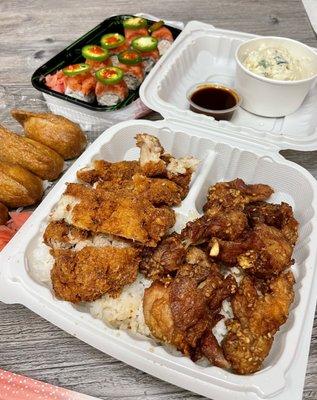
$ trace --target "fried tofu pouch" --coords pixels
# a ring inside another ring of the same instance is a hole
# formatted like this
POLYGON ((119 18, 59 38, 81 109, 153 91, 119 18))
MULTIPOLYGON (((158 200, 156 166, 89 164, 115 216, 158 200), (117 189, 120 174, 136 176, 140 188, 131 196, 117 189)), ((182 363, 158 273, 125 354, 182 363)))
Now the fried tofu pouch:
POLYGON ((2 225, 6 223, 9 219, 10 218, 9 215, 7 207, 4 204, 0 203, 0 225, 2 225))
POLYGON ((0 201, 8 207, 11 208, 27 206, 37 203, 41 198, 43 194, 43 186, 41 180, 30 172, 18 165, 2 162, 0 160, 0 201))
POLYGON ((63 169, 64 162, 61 156, 48 147, 31 139, 22 137, 0 125, 0 140, 1 144, 0 149, 0 159, 1 161, 19 165, 22 167, 27 169, 42 179, 53 180, 57 179, 61 173, 63 169))
POLYGON ((56 152, 66 160, 78 157, 84 150, 87 144, 87 140, 85 135, 79 125, 62 116, 49 113, 35 113, 23 110, 15 109, 11 111, 12 116, 23 126, 26 137, 41 143, 47 146, 56 152))

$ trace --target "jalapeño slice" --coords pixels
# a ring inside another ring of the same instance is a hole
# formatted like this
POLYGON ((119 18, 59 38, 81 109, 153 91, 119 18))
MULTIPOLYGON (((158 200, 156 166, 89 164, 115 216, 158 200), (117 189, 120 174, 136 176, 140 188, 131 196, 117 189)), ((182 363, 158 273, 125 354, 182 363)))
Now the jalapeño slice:
POLYGON ((139 17, 130 17, 132 18, 125 19, 123 22, 123 24, 124 28, 129 29, 138 29, 143 28, 147 26, 147 20, 143 18, 139 17))
POLYGON ((139 53, 133 50, 127 50, 120 53, 119 52, 118 58, 121 63, 129 65, 134 65, 140 63, 142 60, 142 58, 139 53))
POLYGON ((164 26, 164 22, 165 21, 161 20, 159 21, 158 21, 154 23, 150 26, 148 30, 149 30, 150 34, 151 33, 159 29, 163 26, 164 26))
POLYGON ((122 35, 118 33, 110 33, 102 36, 101 41, 101 46, 105 49, 111 49, 116 48, 123 44, 125 41, 125 37, 122 35))
POLYGON ((101 47, 97 45, 87 45, 82 48, 82 55, 87 59, 95 61, 104 61, 108 56, 108 50, 101 47))
POLYGON ((78 63, 80 64, 76 64, 70 65, 64 68, 63 71, 64 74, 71 77, 74 76, 84 73, 88 72, 90 70, 90 66, 84 63, 78 63))
POLYGON ((115 84, 119 83, 122 79, 124 74, 122 70, 120 68, 116 67, 106 67, 100 69, 96 71, 96 78, 102 83, 108 85, 115 84))
POLYGON ((143 37, 139 37, 133 40, 131 45, 133 49, 143 52, 146 52, 154 50, 157 48, 158 41, 156 38, 149 36, 145 36, 143 37))

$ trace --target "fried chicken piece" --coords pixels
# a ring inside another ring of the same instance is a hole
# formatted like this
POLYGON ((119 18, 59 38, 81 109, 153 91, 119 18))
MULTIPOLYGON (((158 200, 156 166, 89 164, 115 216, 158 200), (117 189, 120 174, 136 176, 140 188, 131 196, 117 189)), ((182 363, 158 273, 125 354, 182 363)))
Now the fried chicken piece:
POLYGON ((161 281, 155 281, 145 292, 143 302, 145 321, 153 335, 161 341, 174 345, 179 350, 195 359, 205 354, 212 364, 227 368, 229 364, 224 359, 221 349, 213 335, 211 330, 222 317, 219 313, 223 300, 231 296, 235 291, 237 286, 234 278, 230 275, 224 280, 217 265, 209 261, 208 257, 201 249, 193 247, 188 250, 185 262, 178 270, 176 277, 165 284, 161 281))
POLYGON ((146 276, 152 279, 155 279, 171 273, 178 270, 183 263, 185 259, 186 254, 186 250, 182 243, 178 234, 174 233, 174 234, 170 236, 165 238, 160 242, 156 248, 146 248, 143 250, 141 263, 140 264, 140 271, 146 276))
POLYGON ((243 211, 246 205, 246 204, 258 201, 263 201, 269 198, 272 194, 273 190, 270 186, 262 184, 256 184, 248 185, 241 179, 238 178, 229 182, 219 182, 209 188, 207 202, 203 208, 205 213, 211 216, 223 211, 234 210, 243 211))
POLYGON ((104 248, 90 247, 85 247, 81 250, 77 252, 71 250, 65 249, 54 250, 55 263, 51 272, 51 277, 55 295, 60 299, 75 303, 83 301, 94 301, 106 293, 115 296, 119 294, 124 286, 135 281, 137 275, 140 258, 138 250, 130 247, 124 248, 117 248, 109 246, 104 248))
POLYGON ((244 278, 237 292, 232 299, 232 304, 234 319, 226 321, 228 332, 222 343, 223 350, 226 358, 231 364, 234 371, 240 374, 250 374, 258 371, 261 367, 263 361, 268 354, 272 345, 275 333, 279 330, 280 326, 286 322, 288 315, 290 306, 294 299, 294 291, 293 286, 295 282, 293 274, 290 271, 273 279, 269 285, 269 290, 265 293, 259 295, 254 281, 249 277, 244 278))
POLYGON ((215 257, 217 261, 220 261, 229 264, 236 264, 238 256, 247 251, 250 247, 250 232, 247 231, 243 236, 242 234, 238 241, 227 241, 217 238, 212 238, 208 244, 209 254, 211 257, 215 257))
POLYGON ((66 222, 62 220, 60 221, 51 221, 46 228, 43 237, 45 244, 52 248, 62 248, 67 249, 73 247, 73 245, 79 242, 79 241, 87 239, 89 235, 88 231, 80 229, 66 223, 66 222))
POLYGON ((189 186, 193 172, 197 169, 199 162, 196 158, 189 156, 177 159, 168 154, 164 153, 164 150, 159 141, 156 137, 146 134, 138 134, 136 137, 136 143, 140 150, 140 164, 142 172, 147 176, 152 177, 157 177, 166 178, 178 185, 182 189, 181 196, 182 198, 186 197, 189 190, 189 186))
POLYGON ((229 211, 228 212, 219 214, 212 216, 205 215, 193 221, 188 223, 181 233, 182 240, 187 244, 200 244, 208 241, 213 237, 217 237, 224 240, 234 240, 241 236, 244 231, 248 226, 247 217, 242 211, 229 211))
POLYGON ((294 246, 298 238, 298 223, 294 216, 293 211, 291 206, 284 202, 280 204, 273 204, 262 202, 256 202, 258 203, 248 204, 245 209, 245 213, 246 213, 250 222, 254 225, 258 223, 263 223, 267 225, 272 226, 280 230, 284 235, 288 242, 294 246))
POLYGON ((142 196, 149 200, 153 205, 160 206, 164 205, 169 206, 176 206, 181 203, 182 197, 183 189, 175 183, 165 178, 149 178, 141 174, 136 174, 129 180, 123 180, 115 182, 113 181, 103 181, 97 184, 97 188, 105 190, 118 192, 123 194, 128 192, 138 196, 142 196))
POLYGON ((290 267, 293 263, 292 258, 293 247, 286 239, 284 235, 277 229, 272 226, 268 226, 260 223, 254 227, 252 234, 249 238, 248 245, 248 250, 238 256, 237 259, 239 266, 245 270, 249 274, 254 275, 260 278, 269 278, 280 273, 290 267))
POLYGON ((132 179, 132 176, 140 171, 140 166, 138 161, 124 161, 116 162, 112 163, 107 161, 101 160, 94 160, 90 168, 83 168, 77 172, 77 178, 84 182, 91 184, 91 185, 97 182, 104 182, 108 181, 113 182, 132 179))
POLYGON ((154 136, 142 133, 136 135, 136 144, 140 149, 140 164, 142 172, 147 176, 164 176, 166 171, 166 163, 161 157, 165 151, 161 145, 159 140, 154 136))
POLYGON ((129 194, 121 194, 119 196, 114 192, 107 192, 101 189, 95 189, 79 184, 70 183, 66 188, 65 195, 75 199, 77 201, 71 210, 71 223, 75 226, 81 229, 89 230, 95 233, 100 233, 111 234, 133 240, 142 244, 155 247, 157 243, 175 223, 175 214, 173 210, 164 207, 160 208, 155 208, 147 199, 129 194))

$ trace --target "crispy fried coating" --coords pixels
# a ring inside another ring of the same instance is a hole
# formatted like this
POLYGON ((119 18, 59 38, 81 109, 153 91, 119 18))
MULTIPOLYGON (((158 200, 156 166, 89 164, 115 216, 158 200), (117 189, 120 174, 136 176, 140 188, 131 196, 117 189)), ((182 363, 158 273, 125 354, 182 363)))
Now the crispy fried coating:
POLYGON ((109 246, 104 248, 86 247, 77 252, 71 250, 65 249, 54 250, 55 263, 51 273, 53 288, 55 295, 60 299, 75 303, 83 301, 92 301, 97 299, 107 292, 114 296, 119 294, 124 286, 135 281, 137 275, 139 260, 139 250, 130 247, 118 248, 109 246))
POLYGON ((113 181, 105 181, 98 183, 97 188, 106 190, 107 191, 114 191, 119 194, 128 192, 138 196, 146 197, 153 205, 160 206, 164 205, 169 206, 175 206, 181 204, 183 189, 175 183, 165 178, 149 178, 141 174, 136 174, 129 180, 123 180, 115 182, 113 181))
POLYGON ((204 354, 212 364, 227 368, 229 363, 225 361, 222 351, 211 331, 214 325, 222 318, 219 313, 223 300, 231 296, 235 291, 237 286, 234 277, 228 276, 225 280, 220 273, 218 266, 210 262, 207 255, 201 249, 193 247, 188 250, 185 262, 178 270, 175 278, 171 279, 165 284, 161 281, 156 281, 144 292, 143 307, 145 321, 153 335, 160 341, 174 345, 179 350, 195 359, 204 354))
POLYGON ((286 322, 288 315, 290 306, 294 299, 294 291, 293 286, 295 282, 293 274, 290 271, 273 279, 269 284, 269 289, 266 293, 259 295, 254 281, 249 277, 244 278, 238 290, 232 300, 232 306, 234 314, 234 319, 227 321, 228 332, 222 343, 222 345, 226 359, 230 362, 234 371, 240 374, 250 374, 258 371, 261 367, 263 361, 268 354, 272 345, 275 333, 279 330, 280 326, 286 322))
POLYGON ((239 266, 245 270, 249 274, 255 275, 260 278, 269 278, 282 272, 291 266, 293 262, 292 257, 293 247, 286 239, 284 235, 277 229, 272 226, 268 226, 264 224, 259 223, 254 228, 248 240, 248 250, 238 256, 237 258, 239 266))
POLYGON ((136 135, 136 144, 140 149, 140 164, 142 172, 147 176, 163 176, 166 172, 166 162, 160 157, 164 154, 164 149, 161 145, 160 141, 154 136, 142 133, 136 135))
POLYGON ((253 225, 259 223, 263 223, 267 225, 272 226, 280 230, 284 235, 287 240, 290 244, 295 245, 298 238, 298 221, 294 217, 293 211, 291 206, 284 202, 280 204, 273 204, 262 202, 255 203, 246 205, 245 211, 250 221, 253 225))
POLYGON ((273 190, 270 186, 262 184, 247 184, 241 179, 238 178, 229 182, 219 182, 209 188, 207 202, 204 206, 204 212, 208 215, 214 215, 220 212, 231 210, 236 210, 243 211, 246 204, 258 201, 263 201, 269 198, 272 194, 273 190))
POLYGON ((100 233, 111 234, 130 239, 148 246, 156 246, 157 243, 175 223, 175 214, 173 210, 164 207, 160 208, 154 207, 147 199, 128 194, 117 196, 115 192, 107 192, 101 189, 95 189, 79 184, 68 184, 65 194, 72 196, 79 200, 79 203, 75 205, 72 211, 72 224, 81 229, 89 230, 95 233, 100 233))
POLYGON ((101 160, 94 160, 91 168, 86 168, 82 169, 77 172, 77 178, 84 182, 91 184, 91 185, 97 182, 115 181, 114 182, 125 180, 130 180, 134 174, 140 172, 140 167, 138 161, 124 161, 116 162, 112 163, 107 161, 101 160))
POLYGON ((51 221, 47 226, 45 231, 43 235, 44 243, 50 247, 54 248, 58 247, 65 248, 71 248, 75 244, 82 240, 86 240, 89 235, 89 231, 79 229, 71 225, 67 224, 63 219, 59 221, 51 221))
POLYGON ((174 234, 165 238, 160 242, 156 248, 145 248, 142 253, 142 260, 140 264, 140 271, 146 276, 152 279, 155 279, 171 273, 178 270, 184 261, 186 254, 186 249, 182 244, 180 240, 180 236, 175 233, 174 234))
POLYGON ((186 227, 182 230, 181 235, 182 240, 187 244, 200 244, 208 241, 213 237, 217 237, 224 240, 234 240, 240 237, 244 231, 248 226, 247 217, 242 211, 229 211, 228 212, 219 214, 212 216, 205 215, 191 222, 187 223, 186 227))

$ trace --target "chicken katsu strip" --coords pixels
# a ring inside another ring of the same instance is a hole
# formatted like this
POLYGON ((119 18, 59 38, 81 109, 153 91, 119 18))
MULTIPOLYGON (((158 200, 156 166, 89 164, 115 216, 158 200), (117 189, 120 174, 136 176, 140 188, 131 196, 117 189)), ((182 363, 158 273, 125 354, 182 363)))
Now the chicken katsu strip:
POLYGON ((136 143, 140 150, 140 164, 142 172, 147 176, 166 178, 177 184, 182 190, 181 195, 183 199, 187 194, 189 190, 189 186, 193 172, 197 169, 199 162, 196 158, 188 156, 177 159, 170 155, 165 153, 163 148, 157 138, 147 134, 143 133, 136 135, 136 143))
POLYGON ((281 204, 274 204, 262 202, 259 202, 247 205, 245 211, 249 219, 253 225, 257 223, 265 223, 266 225, 273 226, 281 231, 284 235, 286 239, 290 244, 295 245, 298 238, 298 221, 294 217, 293 211, 291 206, 286 203, 282 202, 281 204))
POLYGON ((51 278, 55 295, 60 299, 75 303, 83 301, 93 301, 99 298, 105 293, 115 296, 119 294, 124 286, 135 281, 137 276, 138 266, 140 259, 138 250, 130 247, 124 248, 117 248, 109 246, 103 248, 91 247, 85 247, 81 250, 77 252, 66 249, 53 250, 53 255, 55 259, 55 263, 51 272, 51 278))
POLYGON ((234 210, 243 211, 246 204, 258 201, 263 201, 269 198, 272 194, 273 190, 270 186, 262 184, 256 184, 248 185, 241 179, 238 178, 229 182, 219 182, 209 188, 207 202, 204 206, 204 210, 207 215, 213 215, 221 211, 234 210))
POLYGON ((123 180, 115 182, 111 181, 103 181, 97 184, 97 188, 109 191, 116 191, 120 196, 120 193, 131 193, 137 196, 141 196, 149 200, 153 205, 160 206, 164 205, 171 206, 175 206, 181 204, 183 189, 175 183, 165 178, 149 178, 144 175, 136 174, 129 180, 123 180))
POLYGON ((124 161, 116 162, 112 163, 107 161, 101 160, 94 160, 90 168, 83 168, 77 172, 77 178, 84 182, 88 183, 92 185, 96 182, 113 181, 115 182, 123 180, 127 180, 131 179, 134 174, 140 172, 140 166, 138 161, 124 161))
POLYGON ((55 248, 66 248, 64 249, 71 248, 75 244, 82 240, 86 240, 89 236, 89 232, 85 230, 79 229, 73 226, 66 223, 66 222, 62 220, 60 221, 51 221, 47 226, 43 236, 44 243, 50 247, 55 248))
POLYGON ((76 199, 77 201, 71 212, 71 224, 81 229, 89 230, 95 233, 100 233, 111 234, 130 239, 148 246, 156 246, 157 243, 175 223, 175 214, 173 210, 164 207, 160 208, 155 208, 147 199, 129 194, 121 194, 119 196, 114 192, 107 192, 101 189, 95 189, 79 184, 70 183, 66 188, 65 195, 76 199))
POLYGON ((227 323, 228 332, 223 341, 222 345, 226 359, 230 362, 234 371, 240 374, 250 374, 258 371, 261 367, 263 361, 268 354, 272 345, 275 333, 279 330, 280 326, 286 322, 288 315, 290 306, 294 299, 294 291, 293 286, 295 282, 293 274, 290 271, 273 279, 269 284, 269 288, 267 292, 259 295, 254 281, 249 277, 244 278, 238 290, 232 300, 232 306, 234 315, 234 319, 228 320, 227 323))

